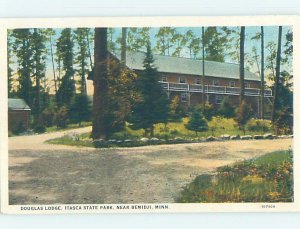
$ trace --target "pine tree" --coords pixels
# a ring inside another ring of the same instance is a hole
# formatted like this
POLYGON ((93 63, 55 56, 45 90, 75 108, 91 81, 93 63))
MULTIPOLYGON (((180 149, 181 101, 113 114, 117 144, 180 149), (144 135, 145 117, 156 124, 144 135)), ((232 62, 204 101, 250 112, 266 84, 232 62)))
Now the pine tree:
POLYGON ((159 123, 167 123, 168 119, 169 111, 169 101, 166 94, 162 89, 159 83, 159 75, 157 70, 154 65, 154 59, 151 51, 150 44, 148 44, 146 56, 143 63, 144 69, 137 79, 136 88, 140 95, 141 100, 134 105, 132 113, 132 118, 133 128, 144 128, 147 133, 150 132, 150 136, 154 136, 154 124, 159 123))
POLYGON ((86 76, 88 73, 88 42, 86 38, 86 34, 87 34, 89 29, 83 28, 79 28, 75 30, 75 40, 76 40, 79 47, 79 49, 77 53, 76 52, 75 63, 79 66, 78 71, 78 72, 80 76, 80 90, 81 94, 87 94, 86 80, 86 76))
POLYGON ((228 97, 225 97, 222 101, 219 111, 219 114, 224 117, 229 118, 231 118, 235 116, 235 108, 231 102, 230 101, 228 97))
POLYGON ((11 65, 13 64, 12 57, 12 51, 13 53, 12 46, 13 43, 12 38, 12 32, 11 30, 7 30, 7 61, 8 69, 7 67, 8 85, 8 97, 14 96, 13 95, 13 70, 11 65))
POLYGON ((32 50, 34 55, 34 61, 33 65, 35 80, 35 86, 34 107, 33 112, 36 117, 35 123, 36 122, 37 122, 42 111, 47 105, 45 101, 44 99, 42 104, 42 98, 45 98, 46 88, 43 88, 41 84, 42 80, 44 80, 45 76, 46 68, 46 57, 47 51, 45 43, 46 41, 45 31, 43 29, 39 29, 35 28, 33 33, 31 42, 32 46, 32 50))
POLYGON ((75 94, 75 87, 74 74, 73 63, 74 59, 73 50, 74 44, 72 32, 70 28, 67 28, 62 30, 61 35, 58 39, 57 44, 57 55, 62 63, 62 69, 64 72, 64 74, 61 79, 61 83, 59 88, 58 91, 58 104, 59 106, 66 105, 67 107, 70 105, 72 98, 75 94))
POLYGON ((14 29, 12 33, 14 40, 13 47, 13 51, 17 59, 18 67, 18 72, 17 70, 18 78, 18 87, 17 94, 20 98, 24 99, 29 106, 33 108, 33 95, 34 95, 32 79, 33 73, 33 56, 32 47, 30 44, 32 37, 32 31, 29 29, 14 29))
POLYGON ((200 110, 197 106, 193 111, 187 124, 186 123, 186 128, 189 130, 195 131, 196 136, 198 136, 198 132, 208 131, 208 124, 207 120, 206 120, 201 112, 201 108, 200 110))
POLYGON ((107 71, 108 67, 107 42, 107 28, 95 28, 95 33, 94 42, 95 46, 94 61, 95 65, 94 70, 94 84, 93 105, 93 109, 92 114, 93 112, 92 138, 95 139, 104 138, 108 138, 109 128, 110 130, 109 119, 110 119, 109 114, 109 96, 108 92, 109 88, 108 72, 107 71))
POLYGON ((91 116, 91 107, 90 102, 87 95, 85 94, 76 94, 71 103, 69 111, 70 120, 74 123, 79 123, 79 126, 81 126, 81 122, 85 121, 89 121, 91 116))

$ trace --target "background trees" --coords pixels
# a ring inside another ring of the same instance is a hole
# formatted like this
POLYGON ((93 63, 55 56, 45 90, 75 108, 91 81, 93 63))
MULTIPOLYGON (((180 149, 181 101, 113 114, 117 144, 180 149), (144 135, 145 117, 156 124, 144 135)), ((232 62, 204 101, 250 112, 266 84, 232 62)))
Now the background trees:
MULTIPOLYGON (((265 107, 265 118, 275 110, 279 111, 273 117, 274 126, 283 129, 282 122, 286 126, 293 118, 293 81, 292 59, 293 45, 293 33, 284 26, 282 30, 281 41, 280 60, 278 60, 279 39, 270 39, 270 27, 265 27, 250 28, 243 32, 241 28, 235 27, 206 27, 202 37, 201 28, 184 28, 162 27, 160 28, 123 28, 125 36, 122 36, 121 28, 107 28, 107 50, 114 53, 122 48, 123 57, 126 50, 133 51, 146 52, 148 42, 154 46, 152 52, 158 54, 189 58, 202 59, 205 69, 205 61, 210 60, 240 63, 242 73, 243 69, 248 69, 259 74, 262 80, 262 88, 264 88, 263 82, 266 81, 265 87, 273 89, 276 93, 274 103, 261 95, 261 107, 265 107), (288 112, 288 115, 282 115, 283 111, 288 112), (241 49, 244 42, 244 50, 241 49)), ((8 53, 7 57, 8 65, 8 88, 9 96, 23 98, 32 108, 35 123, 49 115, 45 114, 56 112, 63 114, 67 111, 70 118, 75 107, 81 105, 74 100, 80 100, 79 95, 87 95, 86 77, 93 66, 93 56, 94 30, 86 28, 67 29, 39 29, 17 29, 8 31, 8 53), (62 112, 57 112, 63 107, 62 112)), ((123 128, 130 119, 132 107, 142 98, 137 91, 135 81, 139 81, 139 77, 124 66, 119 68, 117 63, 109 59, 106 65, 108 85, 109 114, 112 119, 107 121, 112 131, 123 128), (116 95, 112 93, 117 91, 116 95)), ((181 120, 176 116, 184 114, 178 98, 172 101, 171 118, 181 120)), ((232 107, 227 104, 220 108, 221 113, 232 113, 232 107)), ((207 117, 212 109, 203 103, 203 112, 207 117)), ((91 101, 87 96, 84 101, 91 101)), ((72 118, 72 122, 80 119, 72 118)), ((53 123, 53 121, 45 122, 40 123, 53 123)), ((263 110, 260 117, 264 117, 263 110)), ((287 130, 292 128, 283 127, 287 130)))

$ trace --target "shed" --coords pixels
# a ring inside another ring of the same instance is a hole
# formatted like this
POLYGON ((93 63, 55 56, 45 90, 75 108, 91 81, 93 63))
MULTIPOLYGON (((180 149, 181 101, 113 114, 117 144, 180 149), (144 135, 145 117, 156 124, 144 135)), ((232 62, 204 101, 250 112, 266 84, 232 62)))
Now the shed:
POLYGON ((30 118, 31 110, 27 103, 22 99, 12 98, 8 98, 8 130, 17 133, 17 132, 21 132, 29 129, 30 125, 30 118))

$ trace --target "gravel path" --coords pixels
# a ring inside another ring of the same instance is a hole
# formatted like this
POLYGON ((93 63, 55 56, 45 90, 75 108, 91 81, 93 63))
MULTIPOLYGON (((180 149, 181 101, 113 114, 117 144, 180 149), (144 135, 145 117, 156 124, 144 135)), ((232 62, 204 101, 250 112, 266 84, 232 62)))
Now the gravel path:
POLYGON ((79 129, 33 136, 26 136, 9 138, 9 176, 10 204, 86 204, 117 203, 170 203, 174 202, 182 188, 194 179, 197 175, 214 172, 217 167, 233 163, 240 160, 256 157, 277 150, 287 150, 292 143, 292 139, 262 140, 234 141, 151 146, 131 148, 97 149, 82 147, 75 147, 56 145, 50 145, 43 142, 46 140, 62 136, 67 133, 82 133, 90 131, 89 127, 79 129))

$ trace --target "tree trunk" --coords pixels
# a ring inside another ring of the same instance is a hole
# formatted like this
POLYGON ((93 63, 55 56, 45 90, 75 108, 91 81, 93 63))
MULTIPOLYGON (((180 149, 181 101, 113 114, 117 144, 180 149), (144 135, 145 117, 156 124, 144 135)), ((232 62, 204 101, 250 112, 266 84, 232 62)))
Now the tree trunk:
POLYGON ((204 28, 202 25, 202 108, 204 113, 205 107, 205 52, 204 48, 205 50, 204 41, 204 28))
POLYGON ((90 62, 90 68, 92 71, 93 67, 92 57, 91 53, 90 46, 89 31, 88 30, 86 36, 88 47, 88 51, 90 62))
POLYGON ((261 26, 261 118, 264 119, 264 90, 265 86, 264 77, 264 28, 265 27, 261 26))
POLYGON ((50 40, 50 50, 51 56, 52 66, 53 74, 54 86, 56 98, 56 102, 58 101, 57 98, 57 82, 55 68, 54 57, 52 43, 52 37, 51 34, 49 38, 50 40))
POLYGON ((126 65, 126 59, 127 43, 127 28, 125 27, 123 28, 122 29, 121 45, 121 62, 123 67, 127 66, 126 65))
POLYGON ((278 44, 277 48, 276 65, 276 73, 275 77, 274 92, 273 104, 272 115, 272 121, 273 123, 276 117, 276 112, 278 100, 278 87, 280 75, 280 68, 281 56, 281 52, 282 34, 282 26, 279 26, 278 35, 278 44))
MULTIPOLYGON (((82 55, 81 64, 82 71, 81 74, 81 93, 84 95, 88 94, 87 93, 86 83, 85 74, 85 56, 84 54, 82 55)), ((81 52, 83 53, 85 52, 81 52)))
POLYGON ((94 51, 95 49, 94 58, 94 84, 93 107, 93 118, 92 137, 93 139, 106 138, 108 137, 108 130, 109 126, 108 123, 109 109, 108 86, 108 74, 107 69, 108 65, 107 56, 107 28, 95 28, 95 46, 94 51))
POLYGON ((240 75, 240 105, 241 105, 244 99, 244 77, 245 73, 244 68, 244 51, 245 33, 245 27, 243 26, 241 27, 240 42, 240 75))
MULTIPOLYGON (((36 47, 35 54, 35 67, 36 73, 35 71, 36 79, 36 101, 35 105, 36 113, 36 120, 34 121, 37 121, 39 117, 40 113, 40 80, 41 76, 40 71, 40 53, 38 53, 38 47, 36 47)), ((38 35, 39 36, 37 28, 36 29, 35 27, 34 32, 36 39, 38 39, 38 35)), ((34 41, 37 42, 39 41, 34 41)))

